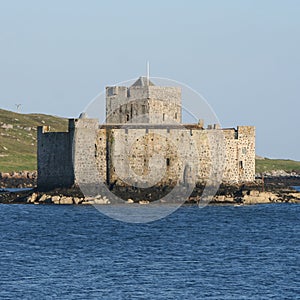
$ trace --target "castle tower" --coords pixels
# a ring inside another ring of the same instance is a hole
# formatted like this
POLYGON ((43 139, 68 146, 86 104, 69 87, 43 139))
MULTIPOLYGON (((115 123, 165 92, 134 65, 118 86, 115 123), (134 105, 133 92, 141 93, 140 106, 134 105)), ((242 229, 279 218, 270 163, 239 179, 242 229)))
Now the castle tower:
POLYGON ((156 124, 181 123, 181 89, 178 87, 165 87, 155 86, 147 77, 141 77, 129 87, 121 86, 116 86, 106 87, 106 123, 114 123, 118 124, 131 123, 147 123, 156 124))

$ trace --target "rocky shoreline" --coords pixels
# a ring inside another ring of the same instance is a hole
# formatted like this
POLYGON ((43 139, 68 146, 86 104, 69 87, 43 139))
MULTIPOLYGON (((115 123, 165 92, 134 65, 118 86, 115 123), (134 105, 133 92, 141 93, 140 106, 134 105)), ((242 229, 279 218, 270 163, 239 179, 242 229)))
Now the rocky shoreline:
POLYGON ((0 191, 1 189, 10 188, 35 188, 37 184, 37 171, 22 171, 18 172, 0 172, 0 191))
MULTIPOLYGON (((247 205, 258 204, 281 203, 300 203, 300 193, 291 186, 300 186, 300 176, 268 176, 268 177, 259 178, 252 184, 226 185, 222 184, 214 197, 207 203, 201 197, 204 187, 200 185, 196 186, 189 198, 185 203, 188 204, 204 204, 217 205, 221 204, 232 205, 247 205)), ((9 204, 30 204, 79 205, 109 204, 114 203, 107 194, 97 195, 93 197, 85 197, 78 188, 74 187, 69 189, 57 189, 45 192, 39 191, 35 188, 36 182, 36 173, 25 172, 23 174, 17 173, 6 176, 2 172, 0 175, 0 203, 9 204), (11 192, 4 189, 7 188, 34 188, 31 190, 26 190, 15 192, 11 192)), ((131 188, 115 187, 110 191, 114 194, 117 195, 122 199, 127 199, 121 203, 131 204, 136 203, 143 205, 148 204, 153 201, 158 200, 157 202, 164 203, 164 201, 159 200, 164 194, 168 194, 172 188, 170 187, 161 187, 153 189, 150 194, 149 191, 141 191, 131 188)), ((183 200, 179 195, 173 199, 175 203, 183 200)))

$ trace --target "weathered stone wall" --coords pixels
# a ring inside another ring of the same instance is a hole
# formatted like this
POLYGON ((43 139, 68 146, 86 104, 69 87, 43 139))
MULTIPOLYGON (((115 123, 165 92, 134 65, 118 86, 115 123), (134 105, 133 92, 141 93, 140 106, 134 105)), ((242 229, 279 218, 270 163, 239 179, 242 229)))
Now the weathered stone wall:
POLYGON ((101 149, 98 149, 97 146, 96 141, 98 133, 98 119, 75 119, 74 124, 75 130, 73 151, 74 165, 75 183, 81 187, 85 185, 93 185, 99 182, 99 172, 96 163, 96 159, 98 152, 101 153, 101 149))
POLYGON ((247 126, 236 129, 217 130, 187 129, 183 127, 179 129, 126 129, 122 128, 108 129, 110 138, 110 142, 108 145, 109 159, 110 163, 109 168, 109 182, 128 183, 145 183, 169 184, 179 182, 184 183, 184 170, 187 165, 192 166, 193 170, 196 174, 196 181, 201 182, 211 179, 219 179, 226 183, 249 182, 254 181, 255 167, 255 134, 254 127, 248 127, 247 126))
POLYGON ((181 123, 182 119, 181 112, 182 112, 181 101, 181 89, 177 87, 169 87, 149 86, 149 99, 151 99, 149 108, 150 116, 150 123, 157 123, 161 124, 173 122, 181 123))
POLYGON ((177 183, 186 183, 191 181, 204 182, 208 180, 221 180, 228 183, 253 181, 255 172, 255 128, 250 126, 240 126, 236 129, 220 129, 216 126, 211 126, 207 129, 203 130, 203 123, 198 124, 181 124, 181 89, 177 87, 163 87, 155 86, 148 80, 140 78, 131 87, 115 86, 106 88, 106 124, 99 128, 97 119, 69 119, 69 132, 61 133, 52 133, 47 131, 47 127, 40 127, 38 133, 38 187, 69 186, 75 183, 88 192, 92 186, 97 186, 101 183, 149 187, 155 185, 173 185, 177 183))
POLYGON ((195 175, 196 182, 205 182, 211 178, 218 178, 228 183, 253 181, 255 172, 255 128, 250 126, 241 126, 236 129, 202 129, 196 125, 176 126, 159 126, 123 125, 114 126, 104 125, 99 129, 97 119, 71 119, 69 123, 69 132, 57 133, 47 131, 47 127, 40 127, 38 131, 38 186, 47 188, 65 186, 76 184, 89 187, 104 182, 108 184, 115 183, 122 185, 136 185, 140 187, 149 187, 155 185, 172 185, 186 182, 186 170, 188 166, 195 175))
POLYGON ((237 139, 238 135, 236 130, 234 128, 230 129, 226 129, 222 131, 225 137, 226 145, 225 153, 226 153, 225 159, 224 178, 227 178, 226 182, 237 182, 239 181, 238 160, 238 146, 239 140, 237 139))
POLYGON ((239 164, 238 168, 239 172, 239 181, 244 182, 250 181, 254 181, 255 177, 255 128, 252 126, 237 126, 238 150, 238 158, 239 164))
POLYGON ((38 168, 38 179, 37 183, 40 190, 58 187, 68 187, 72 185, 74 181, 74 177, 72 157, 73 131, 69 132, 49 132, 47 126, 38 126, 37 138, 38 142, 37 146, 38 168))
POLYGON ((149 123, 149 100, 145 99, 140 100, 131 100, 124 103, 118 105, 118 100, 110 102, 115 104, 111 105, 112 109, 107 112, 106 119, 106 123, 122 124, 135 122, 136 123, 149 123))
POLYGON ((106 123, 125 123, 129 122, 140 123, 151 123, 160 124, 174 122, 181 123, 181 92, 180 88, 174 87, 142 86, 132 86, 128 88, 119 86, 106 87, 106 98, 107 102, 106 109, 106 123), (142 119, 138 117, 142 115, 142 119))
POLYGON ((131 129, 127 130, 121 129, 113 129, 110 134, 113 138, 109 148, 111 164, 110 182, 118 181, 120 185, 123 181, 132 185, 147 186, 151 186, 156 184, 176 182, 178 179, 182 180, 181 173, 177 170, 182 170, 183 166, 178 157, 178 150, 176 146, 172 144, 172 140, 166 130, 149 130, 148 134, 145 129, 131 129))
POLYGON ((108 159, 107 146, 109 142, 109 137, 105 128, 101 128, 97 131, 97 135, 95 143, 96 146, 95 151, 96 163, 99 174, 99 180, 104 183, 107 183, 107 173, 108 159))
POLYGON ((224 135, 222 130, 214 130, 212 129, 208 130, 196 129, 191 130, 191 134, 197 146, 198 155, 197 159, 198 163, 197 182, 205 182, 209 180, 216 180, 221 181, 222 179, 227 182, 228 178, 224 176, 224 164, 226 163, 225 159, 226 145, 226 139, 224 135))

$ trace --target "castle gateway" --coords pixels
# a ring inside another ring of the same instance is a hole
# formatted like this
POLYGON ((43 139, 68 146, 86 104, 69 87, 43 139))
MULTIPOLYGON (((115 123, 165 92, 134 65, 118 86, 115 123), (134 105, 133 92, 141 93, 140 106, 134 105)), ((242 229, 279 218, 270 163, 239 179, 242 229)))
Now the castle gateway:
POLYGON ((79 119, 69 119, 68 132, 49 132, 47 125, 38 128, 38 188, 43 189, 49 189, 59 187, 69 187, 82 184, 89 185, 104 183, 110 185, 146 187, 168 185, 185 184, 191 181, 195 183, 204 183, 208 180, 221 180, 225 183, 238 183, 255 181, 255 128, 251 126, 240 126, 236 128, 222 129, 216 124, 205 128, 202 120, 195 124, 182 124, 181 89, 177 87, 165 87, 155 86, 148 78, 141 77, 130 87, 118 86, 106 87, 106 124, 99 125, 98 119, 89 119, 83 113, 79 119))

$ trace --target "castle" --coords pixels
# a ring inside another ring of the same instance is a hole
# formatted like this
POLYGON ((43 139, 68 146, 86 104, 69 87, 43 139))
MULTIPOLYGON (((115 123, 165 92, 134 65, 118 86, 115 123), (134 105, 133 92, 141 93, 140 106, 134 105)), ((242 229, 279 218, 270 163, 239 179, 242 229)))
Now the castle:
POLYGON ((108 186, 112 184, 142 187, 173 185, 177 183, 184 184, 190 181, 197 183, 216 178, 226 183, 240 183, 253 181, 255 176, 255 128, 251 126, 239 126, 235 128, 222 129, 216 124, 205 127, 202 120, 194 124, 182 124, 181 91, 180 87, 166 87, 156 86, 147 77, 140 77, 131 87, 117 86, 106 87, 106 124, 99 125, 98 119, 90 119, 84 113, 77 119, 69 119, 68 132, 50 132, 47 126, 38 126, 38 188, 43 189, 81 185, 91 185, 101 182, 108 186))

